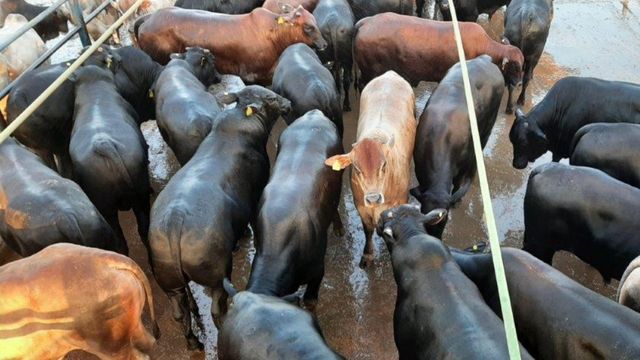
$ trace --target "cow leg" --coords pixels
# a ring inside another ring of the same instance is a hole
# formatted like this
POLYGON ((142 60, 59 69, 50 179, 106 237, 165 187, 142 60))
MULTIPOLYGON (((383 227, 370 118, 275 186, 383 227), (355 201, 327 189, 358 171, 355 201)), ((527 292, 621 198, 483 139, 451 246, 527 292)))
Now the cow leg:
POLYGON ((336 237, 343 237, 345 234, 345 232, 343 224, 341 220, 340 213, 336 210, 332 221, 333 227, 333 232, 336 237))
POLYGON ((32 149, 32 151, 42 159, 45 164, 46 165, 50 168, 55 171, 58 171, 56 163, 54 157, 53 153, 47 150, 41 150, 43 149, 35 150, 37 149, 32 149))
POLYGON ((510 85, 508 85, 508 98, 507 102, 506 111, 505 109, 506 114, 513 114, 513 101, 512 97, 514 88, 514 86, 510 85))
POLYGON ((73 167, 72 163, 71 158, 68 151, 64 152, 56 155, 57 160, 58 164, 58 171, 60 175, 68 179, 73 179, 73 167))
POLYGON ((195 350, 204 348, 203 344, 199 341, 193 332, 191 325, 191 314, 189 310, 189 306, 186 292, 184 288, 177 293, 170 295, 169 296, 172 308, 173 316, 174 320, 180 323, 183 328, 183 333, 187 341, 187 346, 189 350, 195 350))
POLYGON ((517 104, 522 106, 525 103, 526 91, 528 85, 530 80, 532 79, 533 73, 533 67, 529 62, 525 61, 524 68, 524 74, 521 93, 517 101, 517 104))
POLYGON ((365 245, 362 257, 359 266, 362 268, 370 267, 373 263, 374 249, 374 245, 372 235, 373 237, 373 231, 367 228, 367 226, 363 224, 365 235, 365 245))
POLYGON ((105 219, 112 229, 115 235, 117 243, 115 247, 115 251, 121 254, 128 256, 128 246, 122 229, 119 223, 118 214, 117 209, 106 211, 101 211, 105 219))
POLYGON ((137 357, 141 359, 149 357, 146 353, 152 349, 155 342, 155 339, 145 328, 141 319, 131 333, 131 343, 134 345, 136 352, 140 352, 139 356, 146 356, 148 357, 137 357))
POLYGON ((142 241, 147 249, 149 249, 148 238, 150 218, 150 203, 149 194, 139 195, 137 199, 134 201, 133 208, 134 213, 136 217, 137 222, 138 232, 142 241))
POLYGON ((190 287, 186 285, 186 292, 189 303, 190 310, 194 317, 196 322, 196 324, 200 330, 204 330, 204 326, 202 320, 197 303, 196 302, 190 287))
POLYGON ((223 322, 222 320, 227 311, 227 301, 228 295, 220 282, 220 285, 216 287, 211 289, 211 295, 212 299, 211 312, 215 326, 219 329, 221 328, 223 322))
POLYGON ((349 91, 351 86, 352 80, 352 72, 353 64, 342 64, 343 72, 343 79, 342 77, 344 96, 343 110, 348 112, 352 110, 351 109, 349 98, 349 91))
POLYGON ((304 300, 304 304, 307 310, 314 313, 317 305, 320 286, 324 275, 324 267, 319 270, 317 274, 307 285, 303 299, 304 300))

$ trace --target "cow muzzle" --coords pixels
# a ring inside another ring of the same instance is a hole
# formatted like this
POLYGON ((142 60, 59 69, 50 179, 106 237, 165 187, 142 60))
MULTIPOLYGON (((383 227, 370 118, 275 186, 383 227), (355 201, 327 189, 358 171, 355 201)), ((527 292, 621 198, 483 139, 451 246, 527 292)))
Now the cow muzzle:
POLYGON ((324 51, 328 46, 328 44, 326 40, 321 36, 319 36, 313 43, 314 47, 318 50, 320 51, 324 51))
POLYGON ((366 206, 371 207, 380 205, 384 203, 384 195, 381 193, 378 192, 374 193, 370 193, 366 194, 364 198, 366 206))

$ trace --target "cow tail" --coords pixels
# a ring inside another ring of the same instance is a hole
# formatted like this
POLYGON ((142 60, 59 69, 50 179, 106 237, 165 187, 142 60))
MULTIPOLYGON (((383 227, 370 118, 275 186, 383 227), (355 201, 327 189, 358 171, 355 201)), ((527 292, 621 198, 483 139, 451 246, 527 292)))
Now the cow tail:
POLYGON ((577 146, 581 139, 588 131, 588 127, 582 127, 574 134, 570 147, 570 156, 572 156, 577 146))
POLYGON ((134 37, 136 41, 137 44, 138 40, 138 34, 140 26, 148 19, 151 14, 147 14, 140 17, 135 21, 134 26, 133 33, 134 31, 134 37))
POLYGON ((94 152, 98 155, 103 157, 115 167, 116 172, 123 177, 129 189, 136 189, 132 178, 118 150, 112 141, 108 139, 104 138, 98 138, 94 143, 94 152))
POLYGON ((631 274, 634 270, 640 269, 640 257, 638 257, 631 262, 620 279, 619 286, 617 290, 616 299, 616 301, 620 302, 621 292, 623 286, 627 279, 631 274))
POLYGON ((144 290, 149 310, 152 323, 152 332, 155 339, 158 340, 160 337, 160 331, 155 315, 153 296, 151 287, 147 277, 142 271, 139 266, 132 261, 131 266, 124 267, 120 266, 114 267, 119 270, 126 271, 132 274, 138 281, 142 286, 144 290))
POLYGON ((353 67, 352 71, 353 71, 354 86, 356 94, 359 94, 359 81, 358 77, 359 69, 356 59, 356 39, 362 20, 360 20, 354 25, 354 29, 352 37, 352 59, 353 67))

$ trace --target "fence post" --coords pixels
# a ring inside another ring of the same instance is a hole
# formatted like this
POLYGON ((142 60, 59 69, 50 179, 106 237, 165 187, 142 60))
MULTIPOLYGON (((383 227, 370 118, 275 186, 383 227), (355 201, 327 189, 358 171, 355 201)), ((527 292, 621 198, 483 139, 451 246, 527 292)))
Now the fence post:
POLYGON ((74 16, 77 20, 79 24, 80 28, 79 34, 82 45, 86 47, 91 45, 91 39, 88 33, 84 19, 83 13, 78 0, 70 0, 71 10, 74 16))

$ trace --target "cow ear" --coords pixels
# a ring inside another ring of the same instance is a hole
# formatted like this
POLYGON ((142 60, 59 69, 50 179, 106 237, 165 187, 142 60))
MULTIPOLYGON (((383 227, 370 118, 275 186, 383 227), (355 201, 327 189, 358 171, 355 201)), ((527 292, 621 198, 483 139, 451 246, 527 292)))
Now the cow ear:
POLYGON ((349 154, 335 155, 325 160, 325 165, 330 166, 335 171, 339 171, 344 169, 351 165, 352 162, 351 157, 351 153, 347 153, 349 154))
POLYGON ((231 104, 237 101, 239 96, 235 93, 230 93, 226 92, 217 96, 217 100, 221 103, 227 105, 231 104))
POLYGON ((422 221, 424 226, 431 225, 435 225, 443 221, 447 216, 447 210, 445 209, 435 209, 424 215, 422 221))
POLYGON ((245 107, 245 116, 248 117, 249 117, 258 112, 261 108, 258 104, 254 103, 250 104, 245 107))

